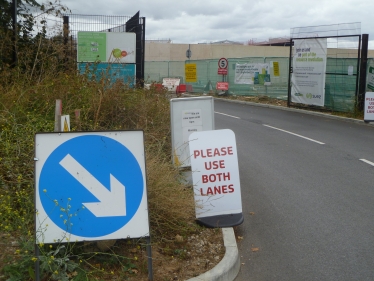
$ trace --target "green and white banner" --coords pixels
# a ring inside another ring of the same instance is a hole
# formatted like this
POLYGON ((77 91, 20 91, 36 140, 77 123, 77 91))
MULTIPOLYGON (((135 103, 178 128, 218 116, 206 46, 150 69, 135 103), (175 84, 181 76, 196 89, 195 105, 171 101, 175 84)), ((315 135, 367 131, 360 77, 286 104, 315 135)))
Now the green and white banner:
POLYGON ((135 63, 136 59, 136 33, 102 32, 93 32, 79 31, 77 38, 78 47, 77 52, 77 62, 93 62, 126 63, 135 63))
POLYGON ((324 106, 325 94, 325 80, 327 53, 327 38, 322 38, 320 39, 306 39, 294 40, 294 46, 295 54, 293 58, 293 72, 291 78, 291 102, 300 103, 310 105, 324 106))

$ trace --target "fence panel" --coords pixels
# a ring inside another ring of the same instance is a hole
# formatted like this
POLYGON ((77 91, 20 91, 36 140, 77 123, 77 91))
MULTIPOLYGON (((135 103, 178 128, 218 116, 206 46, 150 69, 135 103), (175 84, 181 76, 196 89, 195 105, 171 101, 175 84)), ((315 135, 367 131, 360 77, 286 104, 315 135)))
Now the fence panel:
MULTIPOLYGON (((225 80, 229 82, 229 93, 234 95, 253 96, 267 96, 273 98, 286 100, 288 92, 289 59, 282 57, 271 57, 261 58, 256 57, 252 58, 228 58, 228 74, 225 80), (270 77, 271 85, 235 84, 235 65, 237 64, 252 63, 266 63, 270 65, 270 77), (274 62, 278 63, 279 70, 276 77, 274 71, 274 62)), ((357 58, 349 58, 327 57, 325 92, 325 108, 336 111, 349 112, 354 110, 356 96, 357 58), (348 73, 348 69, 352 69, 352 73, 348 73)), ((196 64, 197 74, 197 81, 194 83, 186 83, 191 86, 194 93, 216 93, 215 87, 216 83, 222 81, 222 75, 217 74, 218 68, 218 59, 212 59, 208 60, 196 60, 167 62, 146 62, 145 70, 147 82, 161 82, 164 77, 176 77, 181 78, 181 83, 184 83, 184 67, 185 63, 192 63, 196 64)), ((368 60, 368 67, 374 67, 374 60, 368 60)))
POLYGON ((338 111, 349 112, 354 110, 356 99, 356 89, 357 69, 357 65, 358 61, 357 58, 328 58, 327 60, 326 73, 327 71, 325 86, 325 107, 333 110, 338 111), (348 69, 351 68, 352 72, 349 76, 348 69))

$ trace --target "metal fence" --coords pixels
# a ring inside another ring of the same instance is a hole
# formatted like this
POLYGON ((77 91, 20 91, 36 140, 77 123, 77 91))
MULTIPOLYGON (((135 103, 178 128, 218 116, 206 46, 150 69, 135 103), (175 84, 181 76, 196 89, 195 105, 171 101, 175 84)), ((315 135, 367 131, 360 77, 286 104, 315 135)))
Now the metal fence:
MULTIPOLYGON (((280 57, 271 57, 267 58, 228 58, 228 74, 226 80, 230 85, 230 93, 236 95, 265 95, 276 98, 287 98, 288 66, 288 58, 280 57), (271 63, 274 62, 279 62, 280 76, 271 75, 271 85, 267 86, 261 85, 248 85, 236 84, 234 83, 235 75, 235 66, 238 62, 239 64, 248 63, 271 63)), ((160 83, 164 77, 173 77, 180 78, 182 83, 184 83, 185 75, 185 63, 192 63, 196 64, 197 78, 197 83, 186 83, 192 86, 193 92, 200 93, 214 92, 216 83, 222 81, 222 75, 219 75, 217 71, 218 65, 218 59, 211 59, 209 60, 168 61, 157 62, 151 61, 145 61, 145 79, 148 83, 155 82, 160 83)))
MULTIPOLYGON (((328 48, 328 57, 326 62, 325 83, 325 94, 324 107, 330 110, 348 112, 353 111, 357 103, 358 91, 359 89, 358 84, 360 73, 361 35, 343 35, 333 36, 329 35, 331 26, 327 26, 325 33, 329 36, 313 36, 315 33, 310 31, 307 34, 305 31, 298 33, 293 33, 294 38, 291 39, 292 44, 289 45, 292 47, 295 40, 307 42, 310 40, 316 40, 318 39, 325 40, 328 48), (312 36, 302 37, 311 34, 312 36)), ((291 71, 293 67, 293 58, 296 57, 296 51, 294 47, 290 48, 290 59, 291 71)), ((320 34, 322 32, 322 28, 318 26, 320 34)), ((290 71, 290 77, 294 74, 290 71)), ((289 98, 290 94, 291 89, 289 89, 289 98)), ((364 71, 363 76, 367 73, 364 71)))
POLYGON ((70 14, 65 14, 63 17, 63 31, 64 43, 66 46, 66 55, 72 59, 76 59, 77 43, 77 35, 78 31, 109 32, 134 32, 136 35, 136 78, 139 83, 143 83, 144 79, 144 62, 145 54, 144 56, 145 46, 145 17, 139 17, 139 11, 133 17, 125 16, 114 16, 92 15, 70 14))
MULTIPOLYGON (((249 57, 247 58, 228 58, 228 73, 226 81, 229 82, 229 94, 241 96, 265 96, 278 99, 287 100, 288 92, 289 58, 281 57, 249 57), (269 63, 271 66, 274 62, 278 62, 279 68, 279 76, 275 76, 271 67, 270 75, 271 85, 253 85, 235 84, 235 65, 246 63, 269 63)), ((180 78, 181 82, 192 86, 192 91, 196 93, 216 93, 215 87, 217 82, 222 81, 222 75, 218 75, 217 71, 218 65, 218 59, 212 59, 210 60, 167 61, 158 62, 150 61, 145 61, 145 79, 146 83, 156 82, 161 84, 163 78, 170 77, 180 78), (185 83, 185 63, 196 63, 197 83, 185 83)), ((353 111, 355 107, 357 86, 356 84, 357 66, 358 62, 357 57, 353 58, 338 57, 338 54, 327 58, 326 72, 331 74, 326 76, 325 89, 325 108, 329 110, 347 112, 353 111), (348 67, 353 67, 354 71, 353 75, 338 75, 341 74, 346 74, 348 67)), ((374 59, 368 59, 368 66, 374 66, 374 59)), ((340 51, 339 56, 343 56, 340 51)), ((357 54, 357 50, 353 50, 357 54)))

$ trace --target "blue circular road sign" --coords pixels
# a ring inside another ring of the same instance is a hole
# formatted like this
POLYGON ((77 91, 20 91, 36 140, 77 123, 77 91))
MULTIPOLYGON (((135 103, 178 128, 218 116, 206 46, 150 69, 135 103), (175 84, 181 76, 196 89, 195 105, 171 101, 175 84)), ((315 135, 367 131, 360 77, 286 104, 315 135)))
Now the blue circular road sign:
POLYGON ((118 230, 127 224, 136 213, 142 200, 144 183, 141 167, 129 149, 114 139, 100 135, 85 135, 72 138, 57 147, 48 157, 41 170, 39 181, 39 197, 44 210, 51 220, 60 228, 68 233, 84 237, 98 237, 110 234, 118 230))

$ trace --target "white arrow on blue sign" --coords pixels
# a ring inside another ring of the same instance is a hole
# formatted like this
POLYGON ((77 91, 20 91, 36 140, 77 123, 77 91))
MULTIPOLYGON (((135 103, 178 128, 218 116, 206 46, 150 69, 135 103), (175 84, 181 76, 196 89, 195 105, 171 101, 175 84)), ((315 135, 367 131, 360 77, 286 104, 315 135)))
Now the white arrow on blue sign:
POLYGON ((70 240, 77 241, 149 236, 148 212, 145 179, 144 140, 143 131, 116 131, 112 132, 70 133, 56 133, 36 134, 35 155, 37 160, 35 164, 36 194, 36 209, 37 243, 52 243, 58 240, 70 240))

